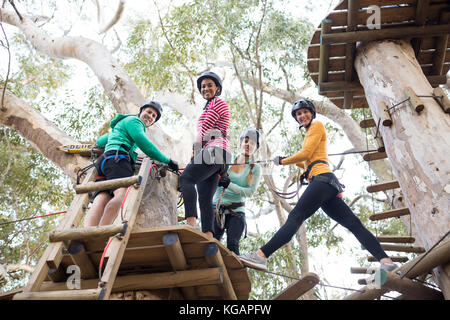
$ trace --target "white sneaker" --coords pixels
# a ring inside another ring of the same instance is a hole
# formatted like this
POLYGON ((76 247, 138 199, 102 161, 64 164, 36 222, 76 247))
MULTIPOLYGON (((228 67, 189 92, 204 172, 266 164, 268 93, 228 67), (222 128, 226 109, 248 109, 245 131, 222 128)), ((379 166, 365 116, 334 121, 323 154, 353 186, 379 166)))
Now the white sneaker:
POLYGON ((245 266, 258 270, 263 271, 267 271, 267 258, 262 257, 258 255, 256 252, 257 251, 242 255, 239 256, 239 257, 245 266))

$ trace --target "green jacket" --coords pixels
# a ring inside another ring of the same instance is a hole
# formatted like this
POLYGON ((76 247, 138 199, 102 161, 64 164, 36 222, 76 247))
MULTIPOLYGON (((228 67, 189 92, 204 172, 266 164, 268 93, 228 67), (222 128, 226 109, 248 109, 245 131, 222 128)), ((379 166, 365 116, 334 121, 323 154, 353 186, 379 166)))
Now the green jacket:
MULTIPOLYGON (((242 173, 235 173, 229 170, 228 171, 228 175, 231 181, 228 187, 225 192, 220 204, 230 204, 236 202, 245 202, 245 199, 253 195, 257 188, 260 180, 261 174, 261 169, 259 164, 255 164, 252 170, 253 175, 253 179, 251 185, 248 185, 248 176, 250 172, 250 166, 248 163, 242 173)), ((221 193, 222 193, 223 187, 218 187, 214 196, 213 200, 213 204, 216 205, 221 193)), ((245 213, 245 205, 232 211, 241 212, 245 213)), ((236 154, 233 158, 233 161, 237 158, 236 154)), ((228 210, 224 212, 229 213, 228 210)))
POLYGON ((111 121, 110 126, 112 131, 109 133, 99 137, 96 142, 99 147, 105 147, 105 152, 112 150, 118 150, 127 152, 123 145, 129 149, 129 153, 133 161, 136 162, 138 156, 135 150, 139 147, 146 155, 155 160, 166 164, 170 162, 170 159, 163 154, 161 152, 148 138, 145 133, 146 132, 146 128, 144 124, 137 115, 131 114, 126 115, 119 114, 111 121))

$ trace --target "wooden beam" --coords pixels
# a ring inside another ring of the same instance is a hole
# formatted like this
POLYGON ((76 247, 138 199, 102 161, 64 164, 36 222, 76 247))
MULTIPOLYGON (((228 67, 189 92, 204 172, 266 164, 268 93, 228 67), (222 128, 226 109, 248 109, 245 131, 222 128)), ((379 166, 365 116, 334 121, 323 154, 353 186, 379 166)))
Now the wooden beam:
POLYGON ((100 238, 104 238, 106 239, 117 234, 121 234, 123 235, 126 233, 127 225, 126 223, 124 224, 116 225, 98 226, 82 228, 75 228, 63 230, 57 230, 59 229, 52 230, 49 234, 49 238, 50 242, 67 241, 71 240, 76 241, 82 241, 84 242, 100 238))
MULTIPOLYGON (((450 260, 450 239, 446 239, 441 244, 437 246, 425 256, 425 253, 417 257, 401 266, 398 271, 401 275, 406 274, 405 278, 413 279, 424 274, 428 273, 437 266, 449 264, 450 260)), ((354 293, 344 298, 346 300, 369 300, 376 299, 388 291, 387 287, 381 290, 368 287, 364 287, 361 292, 354 293)))
POLYGON ((306 273, 302 278, 290 284, 287 288, 283 290, 271 299, 274 300, 296 300, 304 294, 316 286, 320 281, 319 276, 313 273, 306 273))
POLYGON ((348 81, 344 81, 324 82, 320 82, 319 80, 318 88, 319 94, 323 95, 327 92, 342 91, 358 91, 363 90, 363 89, 360 83, 355 81, 350 82, 348 81))
POLYGON ((409 253, 424 253, 425 251, 425 249, 423 247, 413 246, 397 245, 391 244, 381 244, 381 246, 384 250, 389 251, 395 251, 409 253))
POLYGON ((441 25, 415 26, 409 27, 386 28, 384 29, 347 32, 324 34, 322 34, 320 41, 321 45, 326 45, 343 43, 367 42, 388 39, 401 39, 406 37, 410 38, 435 37, 443 36, 449 34, 450 24, 443 24, 441 25))
POLYGON ((68 252, 74 264, 80 268, 80 273, 81 279, 89 279, 97 277, 97 271, 89 257, 86 253, 85 247, 84 247, 83 243, 76 241, 71 241, 71 242, 68 248, 68 252))
POLYGON ((205 258, 209 266, 218 267, 222 269, 224 280, 221 289, 223 296, 226 300, 236 300, 237 298, 232 284, 225 265, 221 254, 218 246, 214 243, 210 243, 205 246, 204 250, 205 258))
POLYGON ((384 243, 388 242, 389 243, 413 243, 415 242, 415 238, 414 237, 406 236, 378 236, 377 238, 379 242, 384 243))
POLYGON ((415 94, 414 90, 410 87, 406 87, 405 90, 405 94, 408 99, 409 97, 409 101, 412 106, 417 113, 420 114, 420 112, 422 112, 424 108, 424 104, 419 97, 415 94))
MULTIPOLYGON (((174 232, 169 232, 163 236, 163 241, 164 247, 168 256, 173 269, 176 271, 187 270, 188 266, 181 244, 179 240, 178 234, 174 232)), ((195 287, 182 287, 181 290, 185 299, 192 300, 197 299, 197 296, 195 292, 195 287)))
POLYGON ((86 290, 68 290, 60 291, 38 292, 24 292, 16 294, 13 298, 13 300, 97 300, 101 299, 104 290, 98 289, 88 289, 86 290))
POLYGON ((376 160, 385 159, 387 158, 387 156, 386 152, 372 152, 374 153, 370 153, 364 154, 363 159, 366 161, 372 161, 376 160))
POLYGON ((378 104, 379 112, 380 110, 380 115, 381 123, 386 127, 391 127, 393 123, 390 113, 386 104, 382 101, 381 100, 378 104))
POLYGON ((134 184, 140 185, 142 181, 142 176, 138 176, 134 176, 123 178, 109 180, 105 181, 95 182, 91 182, 84 184, 78 185, 74 187, 76 194, 89 193, 87 192, 115 189, 124 187, 128 187, 134 184))
POLYGON ((369 186, 366 188, 367 192, 372 193, 389 190, 398 188, 400 187, 398 181, 388 181, 386 182, 380 183, 373 185, 369 186))
MULTIPOLYGON (((328 45, 321 45, 320 48, 319 69, 319 83, 326 82, 328 81, 329 63, 329 56, 330 46, 328 45)), ((322 36, 331 31, 331 25, 332 21, 328 19, 324 19, 323 21, 322 19, 321 30, 321 36, 322 36)))
MULTIPOLYGON (((389 258, 394 262, 404 263, 408 261, 409 259, 408 257, 402 256, 390 256, 389 258)), ((378 261, 375 257, 371 256, 370 255, 367 259, 368 262, 378 262, 378 261)))
POLYGON ((376 127, 376 121, 375 123, 374 119, 370 118, 368 119, 367 119, 360 121, 360 127, 364 129, 367 128, 376 127))
MULTIPOLYGON (((203 269, 200 269, 155 273, 118 276, 112 287, 112 292, 117 292, 143 290, 153 290, 171 288, 179 288, 196 286, 221 285, 223 282, 223 274, 221 268, 207 268, 203 269)), ((41 287, 41 291, 68 290, 65 283, 44 282, 41 287)), ((88 289, 95 288, 98 283, 98 279, 90 279, 81 281, 81 289, 88 289)))
POLYGON ((399 208, 390 210, 375 214, 373 214, 369 217, 371 221, 374 221, 381 220, 389 218, 398 217, 411 214, 410 213, 409 208, 405 207, 403 208, 399 208))
POLYGON ((444 298, 442 292, 429 287, 419 283, 407 278, 402 278, 397 274, 393 272, 388 272, 380 269, 378 272, 382 275, 378 278, 386 279, 385 283, 380 284, 383 287, 404 294, 404 298, 407 300, 443 300, 444 298))
POLYGON ((350 270, 351 273, 354 274, 371 274, 375 272, 375 270, 374 268, 360 267, 351 267, 350 270), (369 269, 373 271, 373 272, 368 273, 368 271, 369 269))
MULTIPOLYGON (((444 35, 436 38, 436 48, 433 59, 432 74, 435 75, 441 75, 443 70, 444 62, 445 64, 446 53, 448 42, 448 35, 444 35)), ((441 12, 440 23, 449 23, 450 15, 449 11, 444 10, 441 12)))

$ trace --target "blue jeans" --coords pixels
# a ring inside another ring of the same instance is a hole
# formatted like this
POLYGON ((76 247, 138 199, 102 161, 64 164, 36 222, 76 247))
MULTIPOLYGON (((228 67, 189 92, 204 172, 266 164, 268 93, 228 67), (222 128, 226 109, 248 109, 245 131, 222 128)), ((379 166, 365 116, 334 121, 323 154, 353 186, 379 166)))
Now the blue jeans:
MULTIPOLYGON (((341 198, 337 197, 338 191, 335 187, 325 182, 312 179, 312 180, 302 195, 294 208, 289 214, 287 221, 261 249, 267 258, 278 249, 290 241, 300 227, 302 223, 316 212, 320 208, 331 218, 349 230, 366 249, 378 260, 388 257, 382 248, 379 242, 373 234, 365 228, 359 219, 341 198)), ((326 173, 322 175, 332 175, 332 173, 326 173)))

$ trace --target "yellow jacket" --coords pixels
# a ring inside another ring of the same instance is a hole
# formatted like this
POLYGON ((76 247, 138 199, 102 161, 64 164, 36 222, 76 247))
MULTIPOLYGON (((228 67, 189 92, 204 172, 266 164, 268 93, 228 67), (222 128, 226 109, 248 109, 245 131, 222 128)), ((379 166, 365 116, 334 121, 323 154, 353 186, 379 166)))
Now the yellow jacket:
MULTIPOLYGON (((309 164, 315 161, 319 160, 328 162, 327 149, 327 137, 324 125, 320 121, 315 120, 311 124, 306 133, 306 136, 303 142, 301 151, 294 155, 286 158, 281 161, 281 165, 295 164, 299 167, 306 169, 309 164)), ((314 165, 311 170, 308 178, 323 173, 332 172, 327 164, 319 163, 314 165)))

